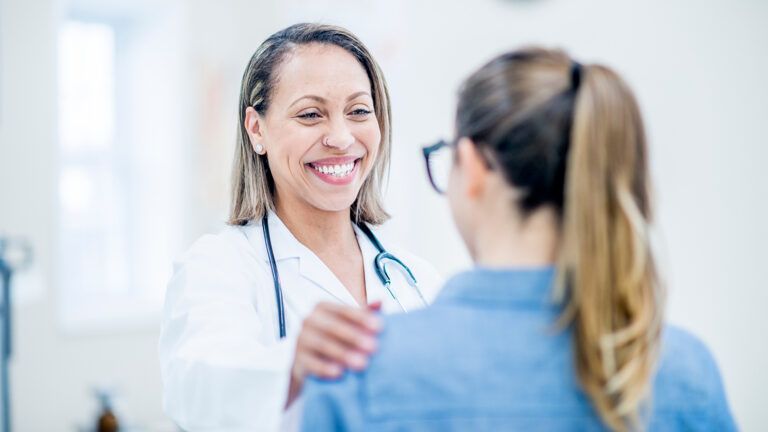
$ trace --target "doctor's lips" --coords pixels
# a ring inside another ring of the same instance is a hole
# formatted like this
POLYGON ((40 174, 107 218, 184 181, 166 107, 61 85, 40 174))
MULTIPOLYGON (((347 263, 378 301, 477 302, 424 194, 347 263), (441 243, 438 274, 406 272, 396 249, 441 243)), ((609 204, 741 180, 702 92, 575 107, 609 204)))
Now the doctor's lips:
POLYGON ((362 157, 356 157, 349 156, 345 157, 336 157, 323 159, 311 162, 306 164, 311 170, 315 174, 322 180, 328 183, 336 185, 344 185, 349 183, 354 179, 359 167, 362 157))

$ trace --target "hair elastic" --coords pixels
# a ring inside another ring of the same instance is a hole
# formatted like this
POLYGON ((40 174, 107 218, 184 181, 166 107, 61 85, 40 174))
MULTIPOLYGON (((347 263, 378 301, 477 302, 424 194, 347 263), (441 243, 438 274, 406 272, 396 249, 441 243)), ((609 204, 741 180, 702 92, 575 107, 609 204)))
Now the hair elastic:
POLYGON ((572 61, 570 70, 571 86, 571 90, 575 92, 578 91, 580 84, 581 84, 582 66, 578 61, 572 61))

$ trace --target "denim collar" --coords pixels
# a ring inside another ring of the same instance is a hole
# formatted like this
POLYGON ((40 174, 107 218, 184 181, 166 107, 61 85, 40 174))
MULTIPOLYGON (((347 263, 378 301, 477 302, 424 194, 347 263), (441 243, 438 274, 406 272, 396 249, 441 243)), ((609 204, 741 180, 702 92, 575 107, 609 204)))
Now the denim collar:
POLYGON ((551 306, 555 305, 552 294, 556 273, 555 268, 550 266, 545 267, 525 268, 491 269, 479 267, 472 270, 460 273, 450 279, 443 288, 435 301, 435 304, 458 303, 482 303, 491 306, 495 305, 502 306, 516 305, 525 306, 551 306))

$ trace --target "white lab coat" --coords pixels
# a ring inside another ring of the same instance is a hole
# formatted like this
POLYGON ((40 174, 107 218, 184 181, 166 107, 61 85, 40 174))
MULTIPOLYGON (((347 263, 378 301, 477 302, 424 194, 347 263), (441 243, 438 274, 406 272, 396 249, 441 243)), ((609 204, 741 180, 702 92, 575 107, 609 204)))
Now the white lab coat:
MULTIPOLYGON (((284 296, 287 338, 279 340, 274 286, 268 261, 260 221, 240 227, 228 227, 218 234, 202 236, 178 261, 168 287, 162 321, 159 351, 164 389, 163 402, 165 413, 185 431, 237 431, 276 430, 285 425, 283 413, 296 339, 303 320, 320 301, 357 305, 352 296, 319 258, 296 239, 274 213, 269 214, 270 233, 284 296)), ((368 302, 382 300, 384 313, 396 313, 402 310, 384 288, 376 275, 373 264, 377 251, 364 234, 355 227, 365 265, 365 279, 368 302)), ((411 268, 427 301, 432 302, 442 282, 434 268, 425 261, 399 249, 386 238, 379 237, 383 246, 411 268)), ((395 267, 388 267, 393 289, 409 311, 422 307, 422 301, 395 267)))

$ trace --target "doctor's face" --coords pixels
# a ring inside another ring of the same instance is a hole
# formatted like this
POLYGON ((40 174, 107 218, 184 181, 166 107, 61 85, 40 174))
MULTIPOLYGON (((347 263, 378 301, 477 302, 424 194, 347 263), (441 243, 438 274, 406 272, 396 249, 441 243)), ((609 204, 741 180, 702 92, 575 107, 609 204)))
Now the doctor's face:
POLYGON ((264 117, 258 115, 252 108, 248 108, 246 123, 252 143, 264 146, 276 188, 277 206, 307 205, 323 211, 344 211, 349 209, 375 162, 381 139, 380 128, 375 115, 370 82, 364 69, 352 55, 343 49, 333 45, 307 44, 294 49, 276 70, 277 75, 269 107, 264 117))

